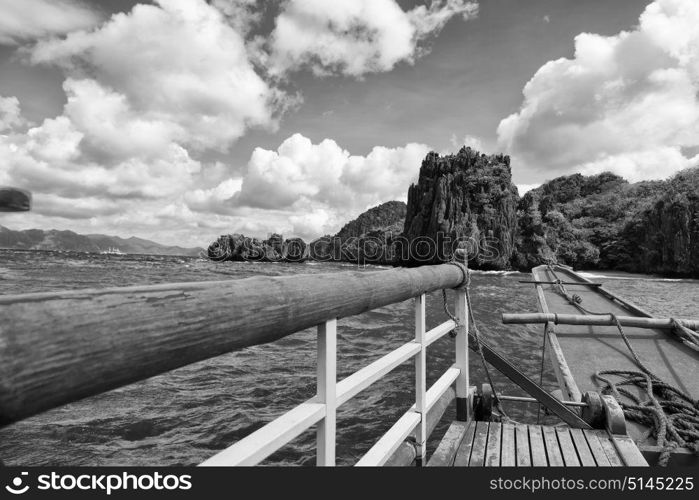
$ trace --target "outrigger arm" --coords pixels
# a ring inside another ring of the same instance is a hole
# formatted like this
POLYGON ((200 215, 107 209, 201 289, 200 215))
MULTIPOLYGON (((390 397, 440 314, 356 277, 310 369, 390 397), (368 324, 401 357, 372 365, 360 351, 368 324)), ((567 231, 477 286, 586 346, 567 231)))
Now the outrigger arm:
MULTIPOLYGON (((513 363, 490 347, 490 346, 481 339, 480 344, 485 360, 522 389, 570 426, 574 428, 587 429, 593 428, 576 413, 530 378, 519 370, 513 363)), ((469 334, 469 348, 474 351, 478 352, 478 342, 473 334, 469 334)))

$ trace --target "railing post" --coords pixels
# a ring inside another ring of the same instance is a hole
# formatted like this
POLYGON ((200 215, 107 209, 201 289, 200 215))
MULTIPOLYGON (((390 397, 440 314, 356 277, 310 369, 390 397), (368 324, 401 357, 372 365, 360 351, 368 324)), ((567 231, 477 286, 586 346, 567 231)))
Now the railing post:
POLYGON ((456 366, 461 371, 456 381, 456 388, 457 420, 464 421, 468 421, 471 417, 471 410, 469 406, 469 362, 468 339, 468 303, 467 294, 464 289, 456 289, 456 301, 455 314, 459 324, 456 329, 456 340, 455 344, 456 354, 456 366))
POLYGON ((416 411, 420 414, 421 418, 420 422, 416 430, 416 437, 418 449, 416 460, 419 466, 425 462, 426 456, 426 423, 427 419, 426 396, 426 346, 425 293, 415 298, 415 341, 421 345, 421 349, 415 358, 415 373, 416 411))
POLYGON ((317 466, 335 466, 336 426, 336 342, 337 320, 333 319, 318 325, 317 336, 317 394, 319 402, 325 404, 326 408, 325 417, 317 424, 317 466))

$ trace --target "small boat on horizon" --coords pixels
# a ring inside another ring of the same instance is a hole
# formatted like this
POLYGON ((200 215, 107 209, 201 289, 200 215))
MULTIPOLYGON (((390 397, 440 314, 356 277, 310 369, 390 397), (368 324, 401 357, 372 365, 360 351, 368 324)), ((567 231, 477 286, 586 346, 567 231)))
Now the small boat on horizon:
POLYGON ((100 254, 105 255, 126 255, 126 253, 121 251, 119 248, 115 247, 110 247, 106 250, 104 250, 100 251, 100 254))

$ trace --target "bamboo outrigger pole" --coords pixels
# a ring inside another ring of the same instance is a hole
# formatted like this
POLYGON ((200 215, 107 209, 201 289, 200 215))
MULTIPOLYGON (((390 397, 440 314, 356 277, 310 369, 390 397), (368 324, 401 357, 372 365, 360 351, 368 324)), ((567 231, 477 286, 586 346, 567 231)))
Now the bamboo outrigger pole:
MULTIPOLYGON (((611 315, 586 315, 564 314, 542 313, 502 313, 502 322, 505 324, 545 324, 550 322, 555 324, 572 325, 601 326, 615 326, 616 322, 611 315)), ((616 318, 622 326, 655 329, 672 329, 679 325, 692 330, 699 330, 699 319, 647 318, 649 317, 616 316, 616 318)))
POLYGON ((432 266, 371 272, 354 272, 250 278, 226 281, 181 283, 88 290, 80 290, 0 296, 0 427, 57 406, 134 382, 192 363, 249 346, 271 342, 330 319, 350 316, 437 290, 456 288, 465 282, 464 272, 458 266, 444 264, 432 266))

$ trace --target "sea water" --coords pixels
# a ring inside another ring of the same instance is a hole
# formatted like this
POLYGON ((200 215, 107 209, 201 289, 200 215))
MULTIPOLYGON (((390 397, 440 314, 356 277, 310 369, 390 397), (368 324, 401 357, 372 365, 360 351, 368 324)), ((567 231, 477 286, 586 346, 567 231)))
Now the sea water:
MULTIPOLYGON (((196 465, 312 396, 315 391, 315 332, 311 328, 271 344, 256 346, 193 364, 162 375, 55 409, 0 430, 0 458, 8 465, 154 465, 196 465)), ((305 273, 333 273, 346 271, 385 272, 387 268, 336 263, 275 264, 251 263, 216 263, 198 258, 143 255, 105 255, 63 252, 39 252, 0 250, 0 294, 7 294, 176 282, 237 279, 265 275, 275 276, 305 273)), ((531 278, 529 274, 473 272, 471 290, 474 312, 483 336, 528 375, 552 390, 557 386, 548 362, 541 373, 542 326, 501 325, 502 312, 535 312, 537 308, 533 287, 517 281, 531 278)), ((338 409, 337 463, 349 465, 357 461, 392 424, 414 403, 414 367, 409 361, 338 409)), ((414 316, 411 300, 338 321, 338 380, 345 377, 413 338, 414 316)), ((661 317, 699 317, 699 282, 691 280, 668 280, 657 277, 593 271, 590 279, 604 282, 607 288, 661 317)), ((311 429, 263 462, 270 465, 310 465, 315 463, 315 432, 311 429)), ((447 335, 428 349, 428 385, 434 382, 454 361, 454 340, 447 335)), ((441 294, 437 291, 427 298, 427 325, 429 329, 448 319, 444 312, 441 294)), ((505 403, 505 410, 515 420, 532 421, 538 417, 536 404, 505 403)), ((485 383, 485 374, 478 356, 471 352, 470 365, 472 384, 485 383)), ((507 394, 524 395, 515 386, 491 368, 497 390, 507 394)), ((455 414, 451 407, 429 442, 432 450, 455 414)))

